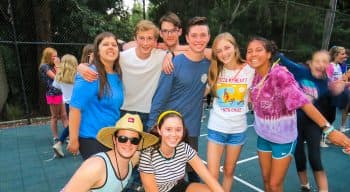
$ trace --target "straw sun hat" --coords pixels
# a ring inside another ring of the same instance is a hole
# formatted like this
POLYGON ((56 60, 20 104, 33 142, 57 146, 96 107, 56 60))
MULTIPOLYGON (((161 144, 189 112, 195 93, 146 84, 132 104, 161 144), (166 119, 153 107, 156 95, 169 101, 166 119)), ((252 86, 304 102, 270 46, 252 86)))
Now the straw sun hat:
POLYGON ((113 149, 113 142, 112 138, 115 132, 119 130, 128 130, 136 132, 140 134, 142 138, 142 139, 138 147, 138 149, 143 149, 153 145, 157 143, 159 139, 154 135, 144 132, 143 131, 143 125, 139 115, 126 113, 123 117, 119 119, 114 127, 105 127, 103 128, 98 132, 97 139, 100 143, 107 147, 111 149, 113 149))

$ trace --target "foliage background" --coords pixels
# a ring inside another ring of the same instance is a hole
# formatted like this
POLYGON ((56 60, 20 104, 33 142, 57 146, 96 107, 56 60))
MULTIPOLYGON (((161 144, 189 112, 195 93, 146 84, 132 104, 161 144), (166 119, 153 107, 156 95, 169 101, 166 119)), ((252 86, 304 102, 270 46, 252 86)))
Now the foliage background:
MULTIPOLYGON (((133 27, 137 21, 143 18, 142 5, 136 1, 132 10, 126 10, 121 0, 30 0, 26 1, 18 0, 0 0, 0 86, 1 92, 0 97, 0 121, 35 117, 48 115, 49 111, 44 98, 44 89, 39 79, 37 70, 43 48, 49 46, 56 48, 61 56, 67 53, 75 54, 79 60, 81 50, 84 45, 93 41, 95 35, 103 31, 111 31, 123 40, 128 41, 133 39, 133 27), (13 17, 11 17, 9 6, 11 2, 13 17), (12 28, 11 21, 15 22, 12 28)), ((293 60, 303 62, 309 58, 312 52, 321 48, 326 16, 330 0, 190 0, 150 0, 147 14, 147 18, 158 24, 159 18, 168 11, 172 11, 179 15, 185 27, 188 19, 194 16, 205 16, 209 19, 212 41, 218 33, 228 31, 234 35, 239 43, 243 54, 246 43, 251 35, 260 35, 275 41, 282 51, 293 60)), ((338 45, 350 48, 350 0, 338 0, 333 30, 329 46, 338 45)), ((186 43, 183 35, 181 42, 186 43)))

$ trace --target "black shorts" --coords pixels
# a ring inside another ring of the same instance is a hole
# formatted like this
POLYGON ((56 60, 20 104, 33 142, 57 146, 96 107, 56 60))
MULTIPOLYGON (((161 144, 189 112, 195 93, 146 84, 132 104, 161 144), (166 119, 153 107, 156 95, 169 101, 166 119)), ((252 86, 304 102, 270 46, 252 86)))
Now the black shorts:
POLYGON ((169 192, 185 192, 187 188, 191 183, 184 180, 182 180, 178 182, 169 192))

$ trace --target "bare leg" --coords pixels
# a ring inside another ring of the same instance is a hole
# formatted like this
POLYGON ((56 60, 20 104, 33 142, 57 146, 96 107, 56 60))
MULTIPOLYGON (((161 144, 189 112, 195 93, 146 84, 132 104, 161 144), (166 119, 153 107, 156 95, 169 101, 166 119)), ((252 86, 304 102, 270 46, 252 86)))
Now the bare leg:
POLYGON ((48 105, 50 106, 50 111, 51 115, 50 126, 52 133, 52 134, 54 138, 58 138, 58 135, 57 122, 59 114, 57 114, 57 109, 56 111, 57 106, 56 108, 57 105, 52 104, 48 105))
POLYGON ((271 170, 272 160, 272 153, 270 152, 264 152, 258 151, 259 161, 262 174, 264 184, 264 188, 266 192, 270 192, 271 191, 269 187, 270 179, 271 170))
POLYGON ((223 153, 224 147, 224 146, 213 142, 209 140, 208 143, 207 149, 207 153, 208 169, 212 176, 213 176, 217 181, 219 177, 220 161, 223 153))
POLYGON ((283 190, 284 179, 290 164, 291 160, 291 156, 288 156, 281 159, 272 159, 271 173, 270 178, 270 182, 269 184, 271 192, 282 192, 283 190))
POLYGON ((314 171, 314 177, 316 182, 318 186, 318 190, 321 191, 328 191, 328 182, 327 177, 325 171, 314 171))
POLYGON ((224 164, 223 179, 223 185, 222 183, 225 192, 230 192, 233 184, 233 177, 237 161, 239 157, 242 147, 242 145, 238 146, 233 146, 227 145, 226 148, 226 156, 224 164))

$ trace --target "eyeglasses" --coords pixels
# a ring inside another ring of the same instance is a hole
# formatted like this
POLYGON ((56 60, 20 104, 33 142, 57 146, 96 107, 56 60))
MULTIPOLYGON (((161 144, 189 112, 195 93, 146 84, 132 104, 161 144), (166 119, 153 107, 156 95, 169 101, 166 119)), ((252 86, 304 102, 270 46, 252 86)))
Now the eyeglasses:
POLYGON ((178 32, 180 30, 177 28, 175 28, 170 30, 164 29, 163 30, 162 28, 161 33, 168 35, 171 35, 178 32))
POLYGON ((136 137, 131 137, 131 138, 124 136, 117 136, 117 141, 120 143, 125 143, 129 140, 131 144, 136 145, 138 145, 140 143, 141 139, 142 138, 136 137))

